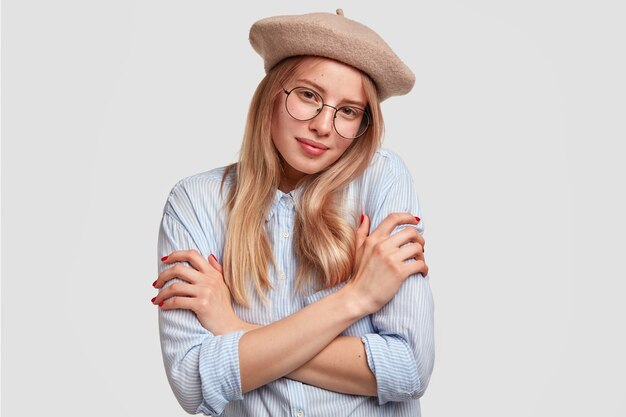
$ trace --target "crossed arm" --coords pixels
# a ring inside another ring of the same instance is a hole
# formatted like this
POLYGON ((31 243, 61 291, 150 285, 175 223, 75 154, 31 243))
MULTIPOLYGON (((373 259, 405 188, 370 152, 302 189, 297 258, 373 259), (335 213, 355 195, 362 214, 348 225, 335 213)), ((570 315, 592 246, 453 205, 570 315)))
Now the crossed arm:
MULTIPOLYGON (((342 288, 326 295, 290 316, 266 326, 255 326, 241 322, 226 329, 211 329, 211 322, 226 323, 230 320, 209 320, 203 328, 198 321, 202 315, 183 304, 192 297, 168 297, 168 292, 188 290, 195 285, 187 285, 193 278, 182 280, 179 267, 175 277, 167 277, 168 264, 160 264, 159 285, 161 289, 157 303, 163 301, 159 314, 162 347, 168 378, 181 405, 190 413, 201 412, 219 414, 229 401, 243 399, 242 394, 281 377, 287 377, 330 390, 357 395, 377 395, 380 404, 390 401, 401 401, 422 396, 432 369, 432 300, 427 280, 417 274, 418 269, 394 271, 383 262, 383 251, 373 253, 374 245, 370 245, 368 259, 372 260, 362 272, 353 276, 370 279, 352 279, 342 288), (350 336, 338 336, 355 322, 369 313, 375 330, 368 334, 356 333, 350 336)), ((159 256, 179 253, 181 249, 195 249, 207 256, 208 251, 195 245, 200 239, 194 239, 186 228, 172 216, 165 214, 159 238, 159 256)), ((392 246, 399 253, 404 243, 411 240, 410 231, 399 231, 392 246)), ((410 265, 402 261, 416 255, 407 256, 406 250, 397 264, 410 265)), ((385 233, 389 240, 393 228, 389 226, 385 233)), ((173 257, 167 263, 186 262, 173 257)), ((219 267, 216 261, 210 261, 212 267, 219 267)), ((398 223, 412 223, 406 219, 398 223)))
MULTIPOLYGON (((194 287, 186 284, 171 285, 181 278, 171 278, 164 269, 156 286, 163 286, 156 303, 164 300, 160 315, 164 356, 170 379, 178 389, 177 398, 188 412, 197 412, 204 405, 208 413, 218 413, 230 401, 241 398, 241 394, 284 376, 326 389, 350 394, 379 396, 379 401, 404 400, 420 395, 423 390, 415 381, 410 381, 398 388, 383 371, 384 362, 376 376, 372 371, 376 366, 372 360, 368 364, 367 346, 371 349, 369 357, 378 356, 381 361, 391 360, 398 351, 406 353, 404 358, 396 356, 402 367, 415 360, 405 340, 394 338, 383 341, 382 347, 364 337, 338 335, 360 318, 381 308, 379 304, 373 308, 361 293, 340 290, 329 295, 284 319, 262 327, 239 322, 226 329, 214 330, 213 334, 196 330, 186 332, 192 338, 182 343, 190 348, 181 349, 180 330, 181 319, 174 318, 184 312, 182 302, 190 300, 185 297, 166 298, 172 291, 194 287), (227 385, 242 383, 239 387, 225 386, 213 386, 200 382, 219 379, 209 377, 210 370, 220 368, 226 363, 232 377, 225 379, 227 385), (198 382, 193 387, 191 374, 196 373, 198 382), (383 379, 383 386, 378 386, 376 378, 383 379), (233 364, 233 358, 238 356, 238 364, 233 364), (398 393, 405 393, 405 398, 397 397, 398 393), (371 354, 378 349, 378 354, 371 354)), ((175 257, 187 252, 178 250, 167 262, 176 263, 175 257)), ((188 326, 198 325, 198 319, 186 320, 188 326)), ((172 274, 183 275, 174 268, 168 268, 172 274)), ((407 372, 413 375, 415 370, 408 366, 407 372)), ((188 283, 193 281, 194 277, 187 277, 188 283)), ((175 240, 180 242, 183 232, 175 240)), ((424 279, 413 276, 413 280, 424 279)), ((218 320, 223 324, 229 320, 218 320)))

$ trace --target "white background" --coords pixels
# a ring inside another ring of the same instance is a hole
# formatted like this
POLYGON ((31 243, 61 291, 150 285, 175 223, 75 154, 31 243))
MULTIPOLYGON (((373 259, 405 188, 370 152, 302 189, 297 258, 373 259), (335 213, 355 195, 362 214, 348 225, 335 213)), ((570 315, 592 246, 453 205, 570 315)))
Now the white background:
POLYGON ((351 1, 252 2, 85 0, 11 1, 2 3, 2 416, 184 416, 166 380, 159 345, 156 308, 149 301, 155 295, 157 231, 167 193, 178 179, 236 160, 249 100, 263 75, 262 62, 247 42, 251 23, 267 16, 344 9, 346 17, 365 23, 379 33, 417 74, 416 86, 409 96, 390 99, 382 105, 387 124, 384 146, 399 152, 411 169, 423 209, 427 255, 436 306, 436 367, 422 404, 424 417, 477 416, 626 416, 626 368, 624 243, 626 204, 624 200, 626 81, 626 8, 621 1, 424 1, 404 3, 351 1))

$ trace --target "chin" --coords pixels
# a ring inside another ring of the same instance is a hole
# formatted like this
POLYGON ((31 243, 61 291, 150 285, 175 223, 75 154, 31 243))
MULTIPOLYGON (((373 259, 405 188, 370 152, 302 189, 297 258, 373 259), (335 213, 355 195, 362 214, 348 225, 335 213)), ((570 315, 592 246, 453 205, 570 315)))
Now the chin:
POLYGON ((318 163, 314 163, 316 164, 309 164, 303 165, 296 169, 301 172, 307 175, 317 174, 327 168, 328 165, 324 164, 322 165, 318 163))
POLYGON ((324 170, 332 164, 327 161, 315 160, 309 160, 304 157, 304 158, 289 164, 296 170, 306 175, 316 174, 324 170))

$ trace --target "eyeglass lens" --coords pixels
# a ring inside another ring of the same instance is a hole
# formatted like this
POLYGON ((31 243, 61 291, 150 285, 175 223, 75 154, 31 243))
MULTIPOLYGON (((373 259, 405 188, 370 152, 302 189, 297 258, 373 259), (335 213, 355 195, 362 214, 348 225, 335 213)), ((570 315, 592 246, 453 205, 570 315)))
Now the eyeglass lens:
MULTIPOLYGON (((287 110, 291 116, 298 120, 304 121, 309 120, 317 116, 322 110, 324 106, 323 99, 318 93, 311 89, 304 87, 296 87, 287 94, 286 103, 287 110)), ((369 115, 362 109, 352 106, 343 106, 336 110, 333 122, 337 133, 343 137, 353 139, 362 135, 367 129, 369 125, 369 115)))

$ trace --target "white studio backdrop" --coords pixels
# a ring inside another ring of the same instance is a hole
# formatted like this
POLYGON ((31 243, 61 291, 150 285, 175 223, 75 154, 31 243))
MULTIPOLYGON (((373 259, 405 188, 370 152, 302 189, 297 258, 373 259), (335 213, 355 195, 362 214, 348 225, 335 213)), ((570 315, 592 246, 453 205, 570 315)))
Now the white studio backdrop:
POLYGON ((374 28, 417 74, 413 93, 383 103, 387 131, 384 145, 401 154, 412 172, 423 209, 427 255, 436 306, 436 364, 430 386, 422 400, 424 417, 626 416, 624 306, 624 170, 626 75, 624 5, 618 1, 439 1, 435 2, 313 1, 290 2, 128 1, 14 1, 2 1, 2 416, 184 416, 166 380, 159 345, 156 308, 149 301, 155 294, 157 232, 167 193, 178 179, 236 160, 250 97, 263 75, 262 63, 247 41, 251 23, 267 16, 344 9, 345 15, 374 28))

